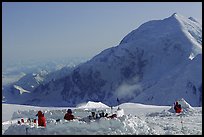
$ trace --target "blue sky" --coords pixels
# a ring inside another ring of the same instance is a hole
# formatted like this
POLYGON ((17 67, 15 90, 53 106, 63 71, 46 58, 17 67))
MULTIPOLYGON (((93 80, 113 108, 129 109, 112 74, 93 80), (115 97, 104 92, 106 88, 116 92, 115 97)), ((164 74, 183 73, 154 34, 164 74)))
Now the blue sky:
POLYGON ((39 60, 51 58, 74 57, 92 57, 99 53, 103 50, 110 47, 117 46, 124 36, 144 23, 150 20, 161 19, 167 18, 175 12, 187 17, 191 16, 193 17, 202 23, 202 2, 64 2, 39 2, 41 3, 33 2, 4 2, 2 5, 2 46, 3 62, 14 61, 21 61, 33 59, 39 60))

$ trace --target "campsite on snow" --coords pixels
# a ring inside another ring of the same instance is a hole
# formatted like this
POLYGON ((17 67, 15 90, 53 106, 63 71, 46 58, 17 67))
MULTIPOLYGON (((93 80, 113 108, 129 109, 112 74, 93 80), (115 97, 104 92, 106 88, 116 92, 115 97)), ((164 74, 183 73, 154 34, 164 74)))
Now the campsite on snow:
POLYGON ((112 109, 108 106, 100 102, 92 102, 90 101, 82 105, 75 108, 71 108, 73 111, 74 116, 79 118, 69 121, 62 119, 68 108, 62 107, 55 108, 53 107, 39 107, 7 104, 3 104, 3 115, 2 130, 2 134, 9 135, 73 135, 115 135, 134 135, 132 134, 139 135, 198 135, 202 134, 202 107, 192 107, 183 99, 178 101, 182 106, 183 111, 179 114, 174 111, 173 106, 162 106, 146 105, 135 103, 124 103, 114 107, 112 109), (35 115, 40 109, 46 115, 47 123, 46 128, 38 126, 33 123, 25 123, 30 118, 36 118, 35 115), (96 119, 88 120, 87 118, 91 113, 93 111, 97 113, 103 111, 108 113, 109 115, 115 113, 117 114, 117 118, 109 118, 103 117, 96 119), (21 124, 16 123, 21 120, 23 118, 25 122, 21 124), (55 120, 60 119, 60 122, 55 120), (120 110, 117 110, 119 106, 120 110), (5 109, 9 108, 9 110, 5 109))
MULTIPOLYGON (((133 4, 136 8, 128 3, 117 7, 120 3, 104 3, 100 6, 95 3, 65 3, 58 3, 54 5, 46 3, 43 7, 38 3, 15 3, 3 2, 3 9, 3 48, 4 62, 2 68, 2 135, 202 135, 202 23, 190 16, 184 16, 179 13, 174 13, 167 16, 168 10, 156 13, 150 11, 152 7, 144 9, 146 14, 134 12, 140 9, 140 3, 133 4), (134 22, 138 27, 130 27, 134 22), (118 42, 112 45, 113 40, 118 42), (120 8, 124 12, 118 12, 120 8), (110 14, 105 13, 110 10, 110 14)), ((145 6, 155 5, 152 3, 145 6)), ((191 8, 195 6, 190 3, 191 8)), ((167 3, 167 7, 172 4, 167 3)))

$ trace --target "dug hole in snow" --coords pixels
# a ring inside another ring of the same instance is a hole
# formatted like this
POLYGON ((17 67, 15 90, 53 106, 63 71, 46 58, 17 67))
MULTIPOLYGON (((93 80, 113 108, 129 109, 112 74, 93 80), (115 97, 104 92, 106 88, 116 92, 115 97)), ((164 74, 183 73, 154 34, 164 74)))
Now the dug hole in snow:
MULTIPOLYGON (((75 119, 71 121, 61 120, 59 121, 61 122, 56 122, 52 115, 50 114, 60 115, 66 112, 64 111, 60 112, 58 109, 58 111, 54 110, 45 113, 46 116, 48 120, 47 119, 47 124, 46 128, 43 128, 31 126, 27 124, 25 124, 19 125, 14 123, 21 119, 16 117, 28 116, 35 112, 31 110, 27 111, 24 111, 20 113, 15 113, 14 115, 17 119, 13 120, 13 124, 7 128, 4 133, 6 135, 17 135, 15 134, 22 135, 50 135, 54 134, 61 135, 84 135, 82 134, 91 135, 96 134, 100 135, 107 134, 113 135, 114 134, 150 134, 149 131, 150 128, 146 125, 144 121, 137 117, 129 116, 124 115, 124 110, 119 108, 116 112, 118 117, 116 118, 111 119, 109 118, 103 117, 99 119, 95 119, 88 122, 86 122, 82 120, 75 119)), ((76 114, 78 110, 76 108, 75 112, 76 114)), ((26 118, 24 118, 25 120, 26 122, 26 118)))
POLYGON ((58 123, 52 122, 48 124, 46 128, 37 128, 31 127, 27 125, 13 125, 8 128, 8 130, 6 130, 4 134, 7 135, 7 134, 12 135, 57 135, 86 135, 92 135, 96 134, 99 135, 108 134, 112 135, 117 134, 149 134, 150 130, 150 129, 145 123, 145 122, 136 117, 128 117, 124 115, 124 116, 114 119, 101 118, 100 120, 93 120, 88 123, 83 121, 74 120, 72 121, 68 121, 62 120, 62 121, 58 123))

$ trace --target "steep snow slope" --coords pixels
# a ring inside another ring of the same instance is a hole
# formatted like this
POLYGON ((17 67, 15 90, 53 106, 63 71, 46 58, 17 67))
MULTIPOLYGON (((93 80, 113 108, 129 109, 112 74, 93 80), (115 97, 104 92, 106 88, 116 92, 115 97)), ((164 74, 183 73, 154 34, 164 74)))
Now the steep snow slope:
POLYGON ((29 104, 45 106, 74 106, 79 103, 85 102, 89 100, 94 101, 99 101, 111 106, 118 104, 116 98, 120 98, 120 103, 127 102, 137 102, 146 104, 169 105, 177 99, 183 97, 194 106, 200 106, 201 104, 202 93, 200 89, 202 89, 202 81, 201 77, 202 73, 202 57, 202 26, 197 22, 174 13, 173 15, 162 20, 155 20, 146 22, 123 38, 119 45, 105 50, 85 63, 78 66, 69 74, 63 78, 40 86, 32 92, 24 103, 29 104))
POLYGON ((186 63, 182 65, 180 65, 170 72, 169 72, 165 75, 159 80, 156 82, 160 84, 156 84, 150 88, 145 90, 145 91, 138 96, 137 101, 138 102, 142 102, 146 101, 147 104, 169 104, 169 105, 174 101, 180 98, 184 98, 194 106, 200 106, 202 105, 202 101, 201 99, 202 95, 202 91, 203 90, 199 89, 202 85, 202 56, 203 55, 199 54, 193 60, 189 60, 188 63, 186 63))

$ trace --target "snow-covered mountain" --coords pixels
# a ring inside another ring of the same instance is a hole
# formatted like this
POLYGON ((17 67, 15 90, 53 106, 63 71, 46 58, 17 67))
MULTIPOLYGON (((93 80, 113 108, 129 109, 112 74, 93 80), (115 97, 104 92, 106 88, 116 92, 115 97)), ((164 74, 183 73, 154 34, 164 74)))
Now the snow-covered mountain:
POLYGON ((17 103, 47 106, 75 106, 80 103, 89 101, 100 101, 110 106, 118 104, 116 98, 119 98, 120 103, 127 102, 133 102, 156 105, 170 105, 179 98, 184 98, 193 106, 200 106, 202 103, 202 26, 191 17, 187 18, 175 13, 173 15, 162 20, 154 20, 144 23, 138 28, 134 30, 124 37, 118 46, 107 49, 94 57, 90 60, 78 66, 69 74, 62 78, 37 87, 31 94, 24 94, 27 98, 17 103))
MULTIPOLYGON (((29 85, 27 84, 30 83, 30 84, 35 83, 42 83, 43 80, 46 73, 51 73, 57 77, 60 76, 57 74, 62 73, 64 72, 62 71, 66 71, 66 68, 71 68, 76 66, 79 64, 84 62, 90 58, 88 57, 69 57, 65 58, 58 58, 37 60, 35 59, 31 60, 27 60, 12 62, 13 61, 2 62, 2 86, 7 86, 18 81, 18 85, 23 86, 25 87, 28 91, 31 85, 29 85), (29 81, 28 83, 27 82, 28 81, 29 81)), ((46 75, 49 77, 50 79, 50 75, 46 75)))
POLYGON ((44 70, 40 70, 37 72, 25 74, 25 76, 24 76, 17 81, 4 86, 2 89, 3 92, 4 102, 16 103, 15 102, 22 104, 20 102, 24 101, 25 95, 21 95, 24 93, 32 93, 38 86, 43 85, 50 82, 50 81, 54 81, 57 79, 63 78, 65 76, 69 74, 74 67, 70 67, 66 66, 56 71, 51 72, 44 70))
POLYGON ((16 82, 14 83, 17 85, 22 86, 26 89, 30 91, 31 91, 40 84, 44 81, 44 79, 49 72, 45 70, 42 70, 37 73, 31 73, 27 74, 19 80, 16 82))

